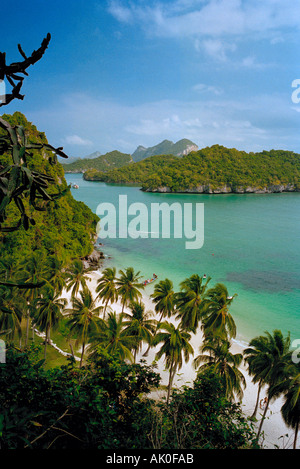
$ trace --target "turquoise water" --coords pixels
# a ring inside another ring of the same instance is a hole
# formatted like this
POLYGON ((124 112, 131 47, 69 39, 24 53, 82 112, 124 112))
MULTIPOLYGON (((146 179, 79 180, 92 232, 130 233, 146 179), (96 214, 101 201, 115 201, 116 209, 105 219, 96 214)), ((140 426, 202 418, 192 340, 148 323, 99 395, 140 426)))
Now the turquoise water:
MULTIPOLYGON (((271 194, 215 195, 163 194, 145 193, 134 187, 84 181, 81 174, 65 175, 68 182, 76 182, 80 189, 72 189, 73 197, 86 203, 95 213, 99 203, 109 202, 118 207, 120 194, 127 195, 128 205, 140 201, 150 209, 150 203, 177 202, 182 204, 192 202, 204 203, 204 246, 200 249, 185 249, 186 239, 174 239, 171 232, 170 239, 155 238, 137 239, 111 239, 99 240, 103 245, 103 251, 109 258, 105 263, 121 268, 132 266, 146 278, 152 277, 153 272, 157 274, 159 279, 170 278, 177 290, 180 282, 193 273, 204 274, 211 277, 210 286, 217 282, 225 282, 230 295, 238 294, 232 304, 231 311, 237 325, 239 341, 247 342, 253 337, 266 331, 272 332, 276 328, 285 333, 290 332, 292 339, 300 338, 300 206, 300 193, 271 194)), ((154 285, 148 285, 145 291, 150 294, 154 285)))

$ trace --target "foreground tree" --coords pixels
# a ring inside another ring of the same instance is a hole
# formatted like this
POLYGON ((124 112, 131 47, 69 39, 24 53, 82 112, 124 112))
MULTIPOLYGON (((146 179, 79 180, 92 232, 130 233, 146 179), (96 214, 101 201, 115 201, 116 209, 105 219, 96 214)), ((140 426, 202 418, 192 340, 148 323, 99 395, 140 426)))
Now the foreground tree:
POLYGON ((85 286, 80 292, 80 298, 72 297, 72 308, 67 309, 68 316, 67 327, 69 327, 71 335, 75 336, 76 340, 76 345, 77 347, 80 343, 82 347, 80 363, 80 368, 82 365, 86 345, 91 336, 102 329, 104 321, 99 318, 99 314, 102 310, 102 307, 96 306, 96 303, 89 289, 85 286))
POLYGON ((45 254, 41 251, 33 251, 30 256, 24 259, 22 263, 20 263, 17 275, 24 286, 28 283, 28 288, 22 290, 25 299, 28 305, 26 313, 26 326, 25 349, 28 344, 30 320, 30 316, 34 314, 34 303, 37 299, 40 293, 41 289, 41 285, 43 286, 47 281, 48 275, 48 271, 46 263, 45 254), (33 285, 37 285, 37 287, 33 287, 33 285))
POLYGON ((142 295, 140 290, 145 287, 141 284, 141 280, 140 271, 136 272, 134 271, 133 267, 129 267, 125 269, 125 271, 121 270, 119 271, 120 277, 116 280, 117 290, 117 295, 121 298, 122 304, 122 314, 124 311, 124 307, 129 304, 140 299, 142 295))
POLYGON ((83 263, 80 259, 76 259, 68 268, 66 273, 67 291, 71 291, 71 295, 73 298, 77 296, 80 289, 85 289, 87 286, 86 282, 90 279, 88 274, 94 269, 90 268, 85 268, 83 263))
POLYGON ((47 278, 48 284, 52 286, 57 294, 61 294, 64 288, 66 288, 66 273, 65 268, 66 266, 63 260, 59 259, 56 255, 52 255, 47 258, 47 269, 48 273, 47 278))
POLYGON ((227 449, 231 450, 257 448, 256 441, 256 435, 252 426, 244 415, 240 405, 232 402, 226 398, 223 383, 220 377, 210 370, 198 376, 194 382, 173 391, 172 400, 168 403, 156 402, 156 411, 152 418, 154 418, 150 435, 154 448, 195 450, 214 449, 222 450, 227 449))
POLYGON ((229 311, 230 306, 233 300, 238 295, 229 296, 227 288, 224 284, 218 283, 208 291, 206 296, 207 304, 207 308, 205 312, 205 317, 203 320, 202 328, 205 336, 214 335, 212 336, 217 336, 224 340, 231 339, 236 337, 236 325, 229 311))
POLYGON ((156 345, 162 343, 160 350, 156 353, 156 359, 159 359, 165 355, 166 367, 169 371, 169 379, 167 397, 167 403, 169 403, 172 386, 176 372, 182 367, 183 361, 188 362, 190 355, 193 354, 193 349, 189 342, 191 338, 191 334, 183 329, 181 325, 176 328, 172 323, 166 322, 162 322, 158 327, 158 332, 153 340, 153 344, 156 345))
POLYGON ((256 366, 259 360, 261 364, 256 370, 255 379, 257 380, 261 379, 263 385, 267 385, 267 402, 265 406, 263 414, 258 430, 257 439, 259 439, 269 406, 270 400, 276 395, 272 393, 274 388, 281 382, 289 377, 289 366, 291 362, 290 337, 290 333, 285 338, 280 330, 274 330, 272 335, 267 331, 263 337, 257 338, 255 344, 260 343, 259 347, 254 350, 250 347, 245 350, 244 353, 246 357, 256 353, 256 366), (264 369, 263 374, 260 370, 263 362, 264 369))
POLYGON ((201 354, 194 359, 194 365, 200 374, 209 370, 211 370, 218 375, 219 375, 225 390, 225 394, 228 399, 233 400, 235 395, 240 399, 242 399, 243 393, 243 389, 246 385, 245 377, 239 368, 243 358, 243 355, 239 353, 235 354, 231 353, 230 348, 231 345, 229 341, 223 341, 219 339, 206 341, 200 348, 201 354))
POLYGON ((175 301, 177 313, 176 319, 180 319, 183 328, 187 329, 195 333, 207 307, 207 303, 205 300, 205 294, 207 286, 211 278, 209 276, 203 284, 203 277, 201 277, 197 274, 195 274, 180 283, 181 292, 177 293, 175 301))
POLYGON ((146 343, 150 346, 152 342, 154 331, 155 333, 156 320, 152 319, 153 313, 152 311, 145 311, 145 305, 141 302, 133 302, 130 306, 130 313, 123 313, 124 321, 124 327, 125 325, 124 333, 129 335, 135 337, 135 343, 133 347, 134 353, 134 363, 136 360, 136 355, 141 348, 144 341, 146 343))
POLYGON ((50 331, 57 328, 62 317, 62 313, 65 308, 67 304, 67 300, 63 298, 60 298, 60 293, 56 293, 53 287, 48 287, 43 289, 42 296, 36 300, 35 305, 37 309, 34 316, 34 325, 39 328, 40 332, 45 332, 45 338, 44 359, 46 359, 47 344, 50 344, 50 331))
MULTIPOLYGON (((155 304, 154 308, 156 313, 160 314, 154 334, 155 336, 157 329, 158 325, 160 324, 163 318, 170 317, 174 313, 175 303, 175 293, 173 289, 173 282, 166 278, 165 280, 161 280, 159 283, 154 286, 154 292, 150 296, 153 300, 155 304)), ((148 355, 151 345, 150 343, 148 347, 144 355, 144 357, 148 355)))
POLYGON ((127 360, 132 363, 135 361, 131 351, 136 345, 136 336, 125 331, 124 317, 122 313, 118 315, 114 312, 109 311, 107 321, 102 321, 101 328, 93 332, 91 336, 91 350, 90 357, 94 360, 95 353, 100 345, 107 353, 117 356, 121 360, 127 360))
POLYGON ((17 288, 9 288, 2 286, 0 289, 0 331, 6 331, 6 339, 10 344, 14 339, 16 333, 18 336, 20 345, 21 345, 22 331, 21 327, 21 323, 23 315, 27 308, 26 302, 25 302, 23 297, 20 294, 17 288))
POLYGON ((299 428, 300 420, 300 367, 299 363, 297 364, 291 363, 289 367, 290 373, 287 379, 282 380, 281 382, 273 387, 271 391, 272 396, 275 397, 282 395, 284 399, 284 403, 281 409, 281 413, 286 425, 294 430, 293 450, 297 448, 297 440, 299 428))
POLYGON ((97 296, 100 300, 104 301, 103 318, 104 320, 105 318, 106 309, 109 303, 113 303, 118 300, 118 294, 116 284, 116 267, 111 268, 107 267, 109 268, 104 269, 100 278, 97 282, 96 292, 97 296))
POLYGON ((265 336, 260 336, 251 340, 248 347, 243 351, 244 359, 248 367, 248 372, 251 377, 254 384, 258 384, 258 388, 256 402, 254 410, 251 419, 257 418, 256 416, 259 404, 261 390, 265 382, 268 371, 267 360, 268 362, 268 338, 265 336))

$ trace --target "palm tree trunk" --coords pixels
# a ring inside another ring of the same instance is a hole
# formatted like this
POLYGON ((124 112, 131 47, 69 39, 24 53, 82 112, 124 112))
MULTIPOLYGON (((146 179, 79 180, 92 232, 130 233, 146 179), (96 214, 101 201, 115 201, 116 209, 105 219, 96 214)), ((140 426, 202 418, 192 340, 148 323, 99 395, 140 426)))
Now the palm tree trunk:
POLYGON ((75 359, 73 347, 70 341, 69 340, 69 344, 71 351, 72 357, 75 359))
POLYGON ((82 366, 83 359, 85 347, 85 343, 83 343, 82 348, 82 350, 80 362, 80 369, 82 366))
POLYGON ((253 413, 250 418, 253 419, 257 416, 256 415, 258 409, 260 393, 262 385, 262 384, 261 380, 259 383, 257 397, 255 408, 253 412, 253 413))
MULTIPOLYGON (((160 318, 156 326, 155 331, 153 335, 153 340, 156 335, 158 327, 161 322, 163 317, 163 313, 162 313, 160 318)), ((144 356, 148 356, 149 351, 151 347, 151 343, 150 342, 146 351, 143 355, 144 356)))
POLYGON ((167 404, 169 404, 170 394, 171 394, 171 390, 176 369, 174 361, 173 360, 170 368, 169 379, 168 389, 167 398, 167 404))
POLYGON ((27 348, 29 335, 29 324, 30 318, 29 311, 27 311, 26 329, 25 345, 25 349, 27 348))
POLYGON ((103 313, 103 321, 105 319, 105 315, 107 306, 108 304, 109 298, 108 298, 105 304, 105 305, 103 313))
POLYGON ((258 440, 262 429, 263 423, 265 419, 269 404, 269 398, 268 396, 267 401, 264 411, 262 418, 260 422, 260 424, 257 435, 257 440, 258 440))
POLYGON ((293 449, 296 449, 297 441, 298 432, 299 426, 299 419, 296 424, 295 431, 294 441, 293 444, 293 449))
POLYGON ((49 327, 50 326, 47 326, 45 334, 45 341, 44 356, 45 361, 46 359, 47 343, 48 343, 49 327))

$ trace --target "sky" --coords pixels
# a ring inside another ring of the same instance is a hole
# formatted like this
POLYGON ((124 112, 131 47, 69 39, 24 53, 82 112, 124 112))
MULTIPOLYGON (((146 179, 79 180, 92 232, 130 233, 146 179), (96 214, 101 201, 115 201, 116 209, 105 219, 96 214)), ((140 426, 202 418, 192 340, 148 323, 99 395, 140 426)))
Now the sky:
POLYGON ((217 144, 230 148, 254 152, 273 149, 284 149, 300 153, 300 104, 297 93, 300 88, 300 0, 294 0, 73 0, 16 0, 1 6, 2 11, 0 51, 6 52, 7 63, 19 61, 21 57, 16 46, 20 43, 28 55, 39 46, 49 31, 52 38, 44 57, 29 69, 22 88, 24 101, 16 100, 1 108, 2 113, 21 112, 44 133, 53 146, 63 146, 67 155, 83 157, 95 151, 103 153, 115 150, 132 154, 139 145, 147 147, 155 145, 165 139, 175 142, 187 137, 201 148, 217 144))

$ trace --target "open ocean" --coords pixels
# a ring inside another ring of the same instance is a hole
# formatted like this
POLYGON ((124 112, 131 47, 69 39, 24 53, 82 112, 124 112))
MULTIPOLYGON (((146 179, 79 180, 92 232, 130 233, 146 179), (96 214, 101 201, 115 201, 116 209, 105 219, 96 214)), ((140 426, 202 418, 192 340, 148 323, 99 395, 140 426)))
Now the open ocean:
MULTIPOLYGON (((140 271, 144 278, 150 278, 156 272, 159 280, 168 278, 173 281, 175 289, 179 289, 180 282, 195 273, 212 277, 209 287, 220 281, 227 286, 230 296, 237 293, 230 309, 237 326, 237 340, 245 344, 254 337, 267 331, 271 332, 275 329, 280 329, 285 335, 289 330, 292 340, 300 338, 300 193, 223 195, 165 194, 147 193, 140 191, 138 187, 84 181, 81 174, 66 174, 66 181, 79 184, 79 189, 71 189, 74 198, 83 202, 96 212, 98 204, 106 202, 114 204, 118 213, 119 195, 126 195, 128 206, 136 202, 143 203, 151 214, 151 203, 179 202, 183 208, 185 203, 204 203, 204 243, 202 249, 186 249, 186 239, 174 239, 171 231, 170 239, 151 238, 151 234, 145 233, 146 238, 142 239, 121 238, 98 240, 103 244, 102 249, 107 259, 104 265, 113 265, 119 269, 131 266, 140 271)), ((151 294, 154 288, 152 284, 146 286, 145 292, 151 294)), ((151 233, 151 225, 147 230, 151 233)))

